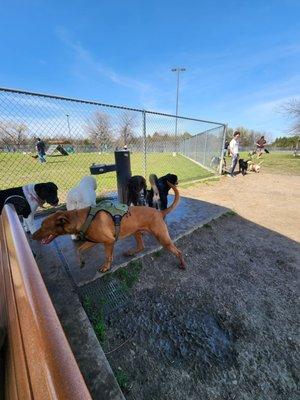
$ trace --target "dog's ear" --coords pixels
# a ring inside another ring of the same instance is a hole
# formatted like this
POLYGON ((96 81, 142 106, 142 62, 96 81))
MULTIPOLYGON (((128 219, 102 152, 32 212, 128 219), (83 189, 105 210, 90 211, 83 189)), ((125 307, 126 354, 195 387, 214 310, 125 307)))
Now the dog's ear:
POLYGON ((174 185, 176 185, 178 183, 178 179, 177 175, 169 173, 166 177, 167 177, 167 181, 170 182, 174 185))

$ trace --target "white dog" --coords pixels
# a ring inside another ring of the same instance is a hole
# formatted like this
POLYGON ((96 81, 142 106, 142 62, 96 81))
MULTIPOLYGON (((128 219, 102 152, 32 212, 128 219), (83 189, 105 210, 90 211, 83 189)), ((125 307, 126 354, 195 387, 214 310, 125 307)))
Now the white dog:
MULTIPOLYGON (((92 176, 84 176, 77 186, 73 188, 68 192, 66 206, 68 210, 80 209, 96 205, 96 194, 97 184, 96 179, 92 176)), ((72 239, 76 241, 76 235, 71 235, 72 239)))
POLYGON ((249 171, 252 172, 259 173, 261 168, 262 160, 260 163, 256 164, 254 162, 250 162, 249 167, 249 171))

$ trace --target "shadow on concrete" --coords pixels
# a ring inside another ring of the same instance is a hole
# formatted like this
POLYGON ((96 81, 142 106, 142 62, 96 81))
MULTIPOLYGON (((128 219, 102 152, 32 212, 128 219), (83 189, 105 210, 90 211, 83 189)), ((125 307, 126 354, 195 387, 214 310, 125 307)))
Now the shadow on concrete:
MULTIPOLYGON (((32 247, 37 255, 36 261, 45 265, 54 270, 64 268, 67 270, 70 278, 73 282, 74 286, 82 286, 106 275, 98 272, 99 267, 104 263, 104 246, 100 244, 89 250, 84 253, 85 266, 81 269, 77 250, 78 244, 71 240, 71 235, 65 235, 55 239, 50 245, 43 245, 32 242, 32 247)), ((181 197, 180 203, 176 209, 167 216, 166 220, 171 238, 176 240, 225 213, 228 209, 220 206, 191 198, 181 197)), ((138 259, 149 253, 159 250, 161 247, 154 237, 149 234, 144 234, 145 250, 134 257, 125 257, 122 253, 130 248, 136 247, 134 237, 129 237, 118 241, 115 246, 114 253, 114 262, 111 270, 112 272, 131 261, 138 259)), ((173 202, 173 196, 169 196, 169 201, 173 202)), ((40 216, 38 221, 41 222, 44 216, 40 216)))

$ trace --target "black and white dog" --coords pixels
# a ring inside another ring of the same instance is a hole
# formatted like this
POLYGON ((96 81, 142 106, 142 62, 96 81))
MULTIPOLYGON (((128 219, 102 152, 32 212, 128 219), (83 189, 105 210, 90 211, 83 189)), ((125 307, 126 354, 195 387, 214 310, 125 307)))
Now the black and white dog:
POLYGON ((17 213, 23 217, 24 225, 25 230, 33 234, 37 230, 34 219, 34 215, 38 207, 43 205, 45 202, 53 206, 57 206, 59 201, 57 194, 58 187, 53 182, 48 182, 46 183, 30 184, 19 187, 2 190, 0 190, 0 215, 5 204, 10 203, 15 205, 17 213))
POLYGON ((154 173, 149 176, 150 185, 151 183, 151 188, 148 192, 147 197, 147 201, 149 206, 162 210, 166 209, 168 205, 168 193, 170 189, 168 182, 174 185, 178 185, 178 180, 177 175, 172 174, 168 173, 168 174, 162 177, 158 178, 154 173))
POLYGON ((127 205, 132 205, 137 206, 142 205, 142 206, 146 205, 147 191, 147 186, 145 178, 143 176, 135 175, 130 178, 127 185, 126 190, 127 188, 127 205))

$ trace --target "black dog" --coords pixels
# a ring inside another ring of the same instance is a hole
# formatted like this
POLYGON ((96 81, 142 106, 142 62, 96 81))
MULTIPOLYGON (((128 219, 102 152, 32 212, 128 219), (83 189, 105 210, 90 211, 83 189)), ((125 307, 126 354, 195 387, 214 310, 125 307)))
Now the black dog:
POLYGON ((151 188, 148 192, 147 197, 148 206, 156 208, 160 210, 166 210, 168 203, 167 197, 170 189, 167 182, 169 182, 174 185, 178 185, 178 179, 176 175, 170 173, 158 179, 154 173, 149 176, 150 185, 151 183, 151 188))
POLYGON ((51 182, 46 182, 48 183, 31 184, 20 187, 12 188, 4 190, 0 190, 0 215, 5 204, 10 203, 14 205, 18 214, 24 217, 24 221, 25 229, 33 234, 36 229, 34 221, 34 214, 38 207, 46 203, 55 206, 58 204, 59 200, 57 196, 57 186, 51 182))
POLYGON ((242 175, 246 175, 246 172, 248 168, 248 162, 249 160, 239 159, 239 172, 242 172, 242 175))
POLYGON ((132 205, 136 206, 141 205, 146 205, 147 189, 146 181, 144 177, 136 175, 137 176, 132 176, 129 180, 127 186, 127 205, 132 205))

